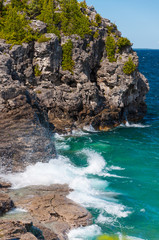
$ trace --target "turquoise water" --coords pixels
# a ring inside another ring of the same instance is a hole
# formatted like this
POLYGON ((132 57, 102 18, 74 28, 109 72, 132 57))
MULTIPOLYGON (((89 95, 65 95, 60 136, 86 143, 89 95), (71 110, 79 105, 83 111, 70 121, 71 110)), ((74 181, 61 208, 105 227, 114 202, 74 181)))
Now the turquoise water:
POLYGON ((137 50, 140 63, 140 71, 148 78, 150 85, 150 91, 147 97, 148 112, 144 120, 138 124, 126 124, 108 132, 95 132, 91 129, 83 131, 74 132, 73 136, 55 136, 55 142, 58 154, 58 159, 51 159, 49 163, 38 163, 33 166, 29 166, 24 173, 4 176, 13 183, 13 186, 17 188, 29 185, 37 184, 68 183, 70 187, 75 190, 70 193, 68 197, 81 204, 87 208, 92 214, 93 218, 93 222, 91 226, 74 230, 68 234, 70 240, 92 240, 101 234, 123 234, 132 237, 128 239, 159 240, 159 50, 137 50))
MULTIPOLYGON (((119 217, 119 213, 112 217, 112 215, 101 209, 88 207, 94 218, 94 222, 102 229, 102 233, 114 233, 121 232, 127 235, 138 237, 144 239, 155 240, 159 240, 159 50, 137 50, 140 64, 139 67, 140 71, 148 78, 150 86, 150 91, 147 97, 148 112, 142 123, 135 125, 120 126, 116 129, 106 133, 93 133, 83 136, 75 136, 64 140, 69 145, 69 149, 59 151, 59 153, 69 158, 75 166, 88 166, 88 162, 86 157, 80 153, 85 149, 99 153, 103 158, 107 164, 106 166, 108 173, 115 176, 100 176, 100 174, 91 174, 87 177, 93 179, 102 180, 98 187, 101 191, 101 198, 108 200, 109 202, 121 204, 125 207, 125 211, 131 211, 126 217, 119 217), (124 170, 114 169, 111 166, 118 166, 124 170), (97 220, 102 212, 101 222, 97 220), (106 186, 101 185, 106 182, 106 186), (107 193, 105 196, 103 192, 107 193)), ((89 239, 88 235, 84 238, 89 239)), ((98 156, 96 160, 98 163, 98 156)))

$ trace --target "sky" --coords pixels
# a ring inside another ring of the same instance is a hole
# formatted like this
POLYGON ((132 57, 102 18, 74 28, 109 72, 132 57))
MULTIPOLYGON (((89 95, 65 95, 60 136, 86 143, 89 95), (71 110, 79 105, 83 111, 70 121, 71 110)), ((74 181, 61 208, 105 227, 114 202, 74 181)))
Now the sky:
POLYGON ((142 48, 159 49, 159 0, 132 0, 134 1, 128 0, 86 0, 87 5, 89 6, 93 5, 98 13, 103 17, 109 19, 117 25, 119 31, 121 31, 123 37, 127 37, 133 44, 133 48, 142 48))

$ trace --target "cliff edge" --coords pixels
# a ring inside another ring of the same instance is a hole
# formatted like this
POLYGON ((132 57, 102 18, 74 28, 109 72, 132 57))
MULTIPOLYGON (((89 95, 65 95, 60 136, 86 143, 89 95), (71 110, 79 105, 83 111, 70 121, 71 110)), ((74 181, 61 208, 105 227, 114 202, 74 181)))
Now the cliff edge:
MULTIPOLYGON (((0 41, 0 75, 1 73, 0 108, 1 114, 6 111, 17 108, 14 100, 21 94, 21 89, 25 89, 25 95, 34 96, 47 112, 49 122, 55 126, 56 131, 61 132, 68 132, 75 128, 81 128, 87 125, 92 125, 95 129, 106 130, 118 125, 125 120, 132 121, 137 121, 142 119, 146 112, 145 96, 149 89, 147 80, 138 70, 138 58, 136 53, 132 49, 130 41, 126 38, 122 37, 115 24, 113 24, 107 19, 102 18, 93 7, 89 7, 83 2, 78 4, 75 0, 71 3, 64 1, 53 1, 56 6, 52 6, 55 16, 59 16, 66 17, 67 21, 67 25, 62 28, 63 24, 62 20, 59 20, 54 24, 57 29, 51 31, 46 19, 41 14, 35 17, 31 16, 29 26, 34 32, 39 33, 38 39, 19 45, 14 45, 12 39, 0 41), (86 25, 81 27, 86 30, 82 34, 76 30, 68 29, 75 24, 78 26, 78 21, 70 23, 66 15, 62 15, 65 10, 69 11, 77 17, 79 10, 81 15, 85 17, 89 23, 89 32, 86 25), (74 4, 78 11, 71 8, 74 4), (42 16, 46 23, 41 22, 42 16)), ((5 36, 4 31, 1 31, 1 35, 5 36)))

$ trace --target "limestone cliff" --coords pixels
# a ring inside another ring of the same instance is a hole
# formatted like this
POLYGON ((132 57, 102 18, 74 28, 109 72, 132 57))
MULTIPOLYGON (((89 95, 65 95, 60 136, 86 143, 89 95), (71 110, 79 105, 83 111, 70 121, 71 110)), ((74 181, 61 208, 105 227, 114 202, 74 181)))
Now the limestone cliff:
POLYGON ((91 125, 96 129, 103 130, 107 130, 118 125, 126 120, 131 121, 137 121, 142 119, 146 112, 145 96, 149 88, 147 80, 138 70, 138 58, 136 53, 132 49, 130 42, 126 39, 122 37, 116 26, 107 19, 101 18, 97 13, 93 7, 86 7, 85 5, 79 8, 90 22, 90 32, 83 37, 76 34, 68 35, 60 31, 60 37, 52 33, 47 33, 47 24, 39 20, 34 19, 30 20, 30 27, 43 35, 41 40, 15 45, 7 43, 4 39, 0 39, 0 111, 1 133, 2 145, 0 154, 2 159, 8 159, 8 165, 16 159, 24 163, 29 161, 30 154, 33 162, 35 159, 42 160, 46 157, 50 158, 55 152, 54 147, 50 142, 51 132, 55 131, 60 132, 69 132, 73 129, 81 128, 87 125, 91 125), (8 142, 13 146, 9 147, 8 142), (46 155, 42 155, 45 151, 46 155))
MULTIPOLYGON (((1 114, 8 109, 10 110, 16 108, 15 99, 23 89, 33 96, 38 99, 40 105, 47 109, 48 116, 48 120, 56 127, 57 131, 65 131, 91 124, 95 129, 108 129, 119 124, 125 120, 136 121, 142 119, 146 111, 145 96, 148 90, 148 84, 146 79, 136 68, 130 75, 126 75, 123 71, 124 64, 131 58, 136 66, 138 66, 138 58, 136 54, 130 46, 123 47, 121 51, 115 51, 115 62, 110 62, 107 56, 105 42, 110 30, 116 42, 121 37, 121 33, 117 29, 109 20, 102 18, 101 23, 97 26, 91 26, 92 33, 82 38, 76 34, 69 36, 62 34, 60 40, 54 33, 46 33, 45 35, 48 41, 39 43, 37 41, 20 45, 15 45, 11 48, 3 39, 0 43, 0 70, 1 77, 0 80, 1 87, 0 94, 0 106, 1 114), (63 56, 63 45, 68 42, 69 38, 73 44, 72 51, 72 59, 74 63, 72 71, 63 70, 62 66, 63 56), (37 67, 38 73, 34 73, 37 67)), ((38 20, 33 20, 32 25, 45 33, 47 29, 45 24, 38 20)), ((90 21, 95 21, 96 12, 93 7, 87 7, 86 12, 89 17, 90 21)))

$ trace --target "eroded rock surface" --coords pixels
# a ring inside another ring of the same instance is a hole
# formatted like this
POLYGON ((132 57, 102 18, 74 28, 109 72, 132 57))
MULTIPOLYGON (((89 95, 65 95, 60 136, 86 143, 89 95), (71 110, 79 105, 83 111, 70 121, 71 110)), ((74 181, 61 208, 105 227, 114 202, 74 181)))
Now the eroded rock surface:
MULTIPOLYGON (((37 42, 26 44, 22 44, 22 46, 14 45, 11 50, 9 45, 1 40, 0 56, 1 60, 1 86, 4 86, 6 93, 1 92, 0 103, 1 113, 9 105, 12 109, 14 106, 14 99, 20 95, 20 91, 24 86, 30 95, 34 94, 39 101, 40 105, 46 108, 48 116, 48 120, 53 124, 58 132, 67 132, 75 128, 81 127, 92 124, 94 128, 103 130, 116 126, 126 119, 130 121, 137 121, 142 119, 146 112, 145 96, 149 88, 148 83, 144 76, 136 69, 132 74, 128 75, 124 74, 123 67, 126 61, 131 58, 138 67, 138 58, 136 53, 132 50, 131 46, 125 47, 115 55, 116 62, 109 62, 106 51, 105 42, 110 26, 113 35, 116 40, 121 37, 121 34, 113 24, 107 19, 102 18, 100 26, 91 26, 92 34, 87 36, 83 39, 77 35, 65 36, 62 33, 60 41, 54 33, 46 33, 47 41, 42 43, 37 42), (63 71, 61 63, 63 59, 62 46, 66 43, 69 38, 73 42, 72 57, 74 64, 73 73, 67 71, 63 71), (11 86, 16 83, 20 87, 19 92, 13 95, 14 90, 7 89, 8 84, 11 86), (98 32, 97 38, 93 37, 96 32, 98 32), (38 68, 38 74, 35 73, 35 68, 38 68), (13 98, 8 98, 7 94, 13 98)), ((95 19, 96 12, 94 8, 88 7, 87 11, 90 21, 95 19)), ((33 21, 32 24, 36 29, 42 29, 47 26, 39 21, 33 21)))
MULTIPOLYGON (((6 191, 5 195, 14 202, 14 206, 19 209, 24 209, 27 211, 17 214, 9 214, 0 219, 0 224, 4 227, 4 231, 2 233, 6 236, 10 235, 22 239, 28 235, 24 233, 30 232, 39 237, 38 239, 47 239, 45 240, 61 239, 59 240, 67 239, 67 234, 70 229, 75 228, 81 226, 85 226, 91 223, 91 214, 85 209, 66 197, 69 193, 70 190, 67 185, 60 185, 52 185, 48 187, 44 186, 33 186, 15 190, 10 189, 6 191), (6 225, 8 220, 10 228, 5 230, 5 223, 6 225), (32 222, 31 226, 29 224, 32 222), (40 238, 42 236, 45 238, 40 238), (37 229, 37 234, 36 231, 36 227, 37 229), (14 236, 14 232, 16 233, 14 236), (25 236, 22 235, 25 234, 25 236)), ((1 193, 0 195, 0 202, 1 200, 1 193)))
MULTIPOLYGON (((55 150, 51 140, 53 130, 60 132, 70 132, 74 129, 81 128, 87 125, 91 125, 96 129, 107 130, 118 125, 125 120, 133 121, 137 121, 142 119, 146 112, 145 96, 149 88, 148 83, 144 76, 136 69, 132 74, 126 75, 123 71, 123 66, 130 57, 138 67, 138 58, 136 53, 132 50, 131 46, 125 47, 119 52, 115 54, 116 61, 111 63, 108 59, 105 44, 109 27, 116 42, 122 35, 113 24, 107 19, 102 18, 100 25, 91 27, 92 35, 86 35, 83 39, 77 35, 65 36, 61 33, 61 40, 54 33, 45 33, 48 27, 44 23, 38 20, 33 20, 31 24, 32 28, 44 33, 47 41, 43 42, 33 42, 16 45, 12 47, 3 40, 0 40, 0 136, 1 140, 0 145, 0 159, 1 169, 5 164, 6 170, 17 171, 23 168, 30 162, 45 161, 55 155, 55 150), (62 47, 69 39, 72 41, 73 46, 72 53, 72 59, 74 62, 74 67, 72 72, 63 70, 62 67, 63 56, 62 47), (94 33, 98 33, 96 38, 94 33)), ((92 6, 86 9, 90 21, 95 21, 96 11, 92 6)))
POLYGON ((6 240, 10 239, 10 240, 14 239, 23 240, 34 240, 38 239, 33 234, 28 232, 32 225, 31 223, 25 223, 25 224, 19 221, 1 221, 0 219, 0 237, 2 240, 6 240))

